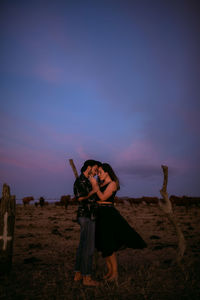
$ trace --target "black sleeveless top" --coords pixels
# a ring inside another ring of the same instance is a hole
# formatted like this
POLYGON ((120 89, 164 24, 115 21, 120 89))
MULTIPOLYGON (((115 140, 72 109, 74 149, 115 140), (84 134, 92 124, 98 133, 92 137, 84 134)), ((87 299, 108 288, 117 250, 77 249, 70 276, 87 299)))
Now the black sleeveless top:
MULTIPOLYGON (((116 194, 116 191, 112 193, 112 195, 107 199, 103 201, 105 202, 110 202, 114 203, 114 199, 116 194)), ((101 187, 100 186, 100 191, 103 192, 105 191, 107 187, 110 183, 109 183, 105 185, 101 187)))

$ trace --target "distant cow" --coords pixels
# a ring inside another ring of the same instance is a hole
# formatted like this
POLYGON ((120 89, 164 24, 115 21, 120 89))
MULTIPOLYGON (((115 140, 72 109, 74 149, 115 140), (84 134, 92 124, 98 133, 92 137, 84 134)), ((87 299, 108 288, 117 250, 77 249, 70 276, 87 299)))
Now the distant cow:
POLYGON ((62 195, 60 199, 60 202, 62 206, 65 206, 66 210, 68 206, 71 199, 71 196, 69 195, 62 195))
POLYGON ((42 208, 45 204, 45 199, 42 197, 40 197, 39 200, 39 204, 42 208))
POLYGON ((128 198, 127 200, 131 206, 136 205, 138 205, 142 203, 142 198, 128 198))
POLYGON ((29 204, 30 201, 34 201, 34 197, 30 196, 31 197, 25 197, 22 199, 24 206, 27 204, 29 204))
POLYGON ((170 196, 170 201, 173 202, 171 203, 177 206, 185 206, 186 208, 187 209, 193 205, 198 206, 196 207, 200 206, 200 198, 198 197, 192 197, 184 196, 180 197, 173 195, 170 196))
POLYGON ((72 197, 70 201, 70 205, 78 205, 79 203, 79 202, 76 197, 72 197))
POLYGON ((35 203, 36 208, 39 204, 40 207, 44 207, 42 206, 47 205, 47 202, 44 201, 46 200, 42 197, 40 197, 39 200, 39 202, 35 202, 35 203))
POLYGON ((46 201, 45 200, 43 197, 40 197, 39 200, 39 202, 36 202, 34 203, 36 207, 41 206, 39 207, 47 206, 49 203, 46 201))
POLYGON ((124 199, 119 197, 115 196, 114 201, 115 204, 124 204, 124 199))
POLYGON ((143 196, 141 200, 145 202, 145 203, 149 205, 152 204, 158 204, 158 198, 156 197, 149 197, 143 196))

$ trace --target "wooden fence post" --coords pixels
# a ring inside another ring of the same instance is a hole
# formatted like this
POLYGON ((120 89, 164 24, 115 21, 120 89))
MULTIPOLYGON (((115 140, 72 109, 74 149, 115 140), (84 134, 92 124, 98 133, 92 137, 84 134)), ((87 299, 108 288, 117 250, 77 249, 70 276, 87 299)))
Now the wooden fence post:
POLYGON ((4 274, 8 273, 11 269, 12 265, 13 245, 14 235, 15 217, 16 203, 15 196, 11 196, 10 193, 10 188, 7 184, 3 184, 2 198, 0 204, 0 274, 4 274))
POLYGON ((73 161, 73 159, 69 159, 69 162, 72 168, 75 178, 79 177, 78 176, 78 173, 73 161))
POLYGON ((175 229, 178 239, 178 247, 177 262, 179 263, 182 259, 186 248, 186 244, 184 236, 182 231, 178 224, 178 222, 173 212, 172 207, 171 201, 169 199, 167 191, 168 175, 168 167, 163 165, 160 167, 162 167, 164 176, 163 185, 160 191, 160 193, 163 198, 159 200, 159 202, 158 203, 160 208, 165 214, 173 225, 175 229))

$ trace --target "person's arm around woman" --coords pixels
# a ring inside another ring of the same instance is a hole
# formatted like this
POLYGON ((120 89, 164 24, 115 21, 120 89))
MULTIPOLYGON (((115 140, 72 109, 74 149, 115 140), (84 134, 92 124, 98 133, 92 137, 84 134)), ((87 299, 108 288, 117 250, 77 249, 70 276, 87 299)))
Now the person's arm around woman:
POLYGON ((94 190, 96 190, 96 194, 97 194, 100 200, 101 201, 105 201, 112 196, 112 195, 117 189, 116 183, 115 181, 111 181, 108 185, 104 192, 101 192, 97 182, 95 178, 94 177, 90 177, 89 179, 91 183, 94 190))

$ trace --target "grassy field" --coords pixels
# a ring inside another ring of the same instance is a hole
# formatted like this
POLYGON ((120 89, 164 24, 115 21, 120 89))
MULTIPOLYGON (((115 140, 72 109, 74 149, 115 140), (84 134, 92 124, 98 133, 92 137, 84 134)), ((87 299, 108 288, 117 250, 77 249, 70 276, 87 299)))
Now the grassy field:
POLYGON ((124 205, 118 205, 117 208, 126 219, 142 236, 148 245, 148 249, 140 250, 126 249, 118 252, 117 256, 119 268, 119 280, 118 284, 104 282, 102 278, 106 270, 104 261, 98 253, 94 262, 94 278, 101 281, 101 286, 96 288, 85 287, 80 283, 73 283, 73 271, 75 260, 75 254, 79 239, 80 227, 75 221, 77 206, 69 206, 67 210, 51 204, 43 208, 30 205, 25 208, 21 205, 17 205, 15 231, 13 266, 12 271, 9 276, 0 277, 0 299, 26 299, 30 300, 41 299, 74 299, 146 299, 150 300, 179 299, 200 299, 200 209, 192 206, 187 212, 185 207, 174 207, 174 213, 183 232, 186 240, 187 246, 183 260, 179 266, 176 262, 177 240, 174 228, 156 205, 147 205, 141 204, 136 206, 124 205))

